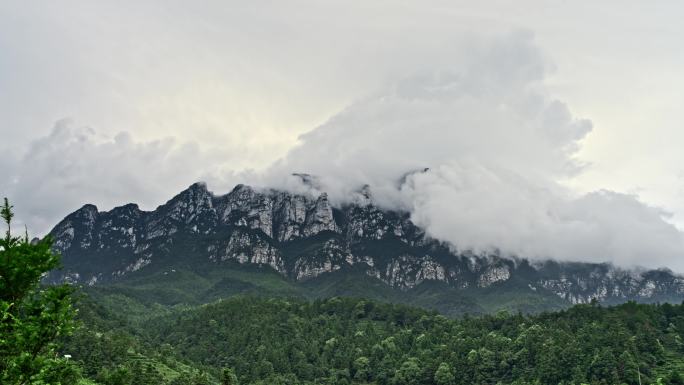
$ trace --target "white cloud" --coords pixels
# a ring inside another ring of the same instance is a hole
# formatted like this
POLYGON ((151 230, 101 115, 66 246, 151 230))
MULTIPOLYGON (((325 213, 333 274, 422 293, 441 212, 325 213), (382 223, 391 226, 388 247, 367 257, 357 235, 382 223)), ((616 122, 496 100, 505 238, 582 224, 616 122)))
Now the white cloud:
POLYGON ((626 266, 671 267, 684 272, 684 236, 665 220, 667 213, 641 203, 637 197, 603 190, 582 195, 565 188, 558 182, 574 178, 583 168, 575 156, 581 142, 591 130, 591 121, 574 118, 565 104, 551 97, 544 85, 545 64, 529 34, 517 33, 465 51, 453 66, 411 77, 384 92, 356 103, 301 138, 301 143, 266 173, 265 184, 283 185, 282 176, 291 171, 308 172, 318 176, 323 189, 338 203, 348 201, 356 189, 368 183, 381 204, 387 207, 408 209, 416 222, 437 238, 448 241, 460 250, 469 249, 483 252, 496 250, 525 257, 610 262, 626 266), (411 174, 400 188, 398 182, 406 172, 424 168, 431 170, 411 174))
MULTIPOLYGON (((653 26, 676 26, 677 5, 654 13, 638 7, 563 4, 560 8, 536 3, 477 6, 467 2, 409 2, 400 7, 387 3, 341 3, 324 6, 304 1, 296 5, 208 2, 205 8, 192 8, 181 2, 131 2, 126 6, 74 3, 33 7, 17 1, 0 4, 0 69, 3 151, 12 150, 0 159, 0 193, 7 193, 37 232, 45 231, 67 213, 89 201, 104 209, 133 200, 150 209, 195 180, 206 180, 212 188, 223 192, 238 180, 294 188, 287 176, 294 171, 315 173, 339 203, 361 184, 371 184, 382 205, 410 209, 415 220, 439 237, 464 248, 487 249, 496 246, 521 255, 673 267, 681 270, 681 234, 663 220, 663 211, 641 204, 636 197, 608 192, 581 194, 564 186, 591 191, 611 177, 611 188, 626 192, 653 175, 672 174, 663 165, 679 164, 678 120, 654 134, 642 127, 658 128, 652 108, 644 110, 643 95, 653 104, 678 107, 681 95, 647 87, 625 90, 629 78, 670 90, 683 78, 677 74, 676 31, 655 32, 653 26), (588 135, 591 123, 574 117, 566 105, 548 95, 547 64, 526 32, 491 42, 467 35, 470 30, 494 34, 513 25, 531 26, 549 52, 563 64, 550 89, 572 96, 573 105, 604 118, 598 134, 588 135), (300 139, 300 145, 266 171, 243 172, 246 167, 263 167, 288 150, 297 135, 349 100, 379 87, 383 90, 357 101, 300 139), (66 114, 95 125, 97 131, 61 121, 50 133, 46 123, 66 114), (603 165, 583 173, 578 148, 603 165), (408 171, 429 167, 431 171, 411 176, 401 191, 396 182, 408 171), (604 15, 607 11, 618 16, 607 34, 604 15), (421 68, 425 69, 397 83, 390 80, 421 68), (111 134, 114 126, 129 130, 131 134, 111 134), (471 45, 457 49, 454 41, 469 40, 471 45), (663 154, 673 154, 646 167, 648 159, 663 158, 663 154), (636 45, 650 53, 635 57, 636 45), (650 150, 638 154, 645 142, 650 150), (606 115, 614 124, 606 129, 606 115)), ((669 191, 669 179, 648 190, 669 191)), ((656 110, 662 118, 678 114, 656 110)))
POLYGON ((60 120, 48 135, 33 141, 23 154, 4 157, 0 162, 1 167, 7 174, 3 176, 2 191, 13 203, 17 212, 17 219, 28 224, 32 232, 43 235, 65 215, 87 203, 93 203, 103 210, 130 202, 139 203, 143 209, 152 209, 167 200, 170 196, 198 180, 216 181, 211 174, 231 176, 232 170, 222 170, 231 158, 218 150, 203 150, 196 143, 188 142, 182 143, 170 137, 146 142, 136 141, 128 132, 120 132, 111 137, 98 133, 92 128, 80 126, 69 120, 60 120))

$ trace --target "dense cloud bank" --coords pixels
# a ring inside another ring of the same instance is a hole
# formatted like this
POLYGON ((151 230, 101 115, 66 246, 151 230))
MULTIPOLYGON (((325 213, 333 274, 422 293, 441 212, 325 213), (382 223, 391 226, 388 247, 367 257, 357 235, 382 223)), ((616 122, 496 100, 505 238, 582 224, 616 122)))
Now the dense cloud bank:
POLYGON ((528 34, 517 33, 495 41, 479 42, 463 49, 454 65, 413 74, 366 98, 359 100, 300 138, 299 145, 265 170, 243 171, 233 169, 233 155, 220 151, 220 142, 212 150, 170 138, 142 143, 126 133, 106 136, 63 120, 57 124, 49 136, 35 140, 25 152, 13 152, 0 161, 1 188, 13 199, 21 216, 39 232, 44 232, 69 212, 90 201, 105 209, 134 200, 149 209, 196 180, 206 180, 212 188, 224 193, 238 182, 299 191, 310 189, 290 174, 298 171, 316 176, 316 191, 326 191, 337 204, 348 202, 362 186, 369 185, 377 203, 386 208, 409 210, 414 221, 435 237, 449 242, 457 249, 484 252, 495 250, 522 257, 602 262, 609 261, 625 266, 669 267, 684 272, 684 236, 663 218, 667 216, 662 210, 642 204, 635 196, 604 190, 581 196, 561 184, 581 172, 584 165, 575 157, 583 139, 593 130, 590 121, 574 117, 566 104, 553 98, 544 85, 547 65, 528 34))
POLYGON ((413 220, 434 236, 452 243, 456 248, 485 252, 496 250, 525 257, 585 261, 610 261, 620 265, 668 266, 684 272, 684 236, 664 219, 667 214, 660 209, 644 205, 634 196, 608 191, 579 195, 563 187, 562 182, 581 172, 583 165, 574 157, 582 140, 593 129, 590 121, 574 117, 565 104, 550 97, 544 86, 545 64, 528 34, 514 34, 504 39, 469 49, 462 62, 453 68, 419 74, 404 80, 382 93, 356 103, 300 139, 301 143, 267 173, 265 184, 285 184, 280 178, 292 169, 318 175, 318 184, 337 202, 348 201, 359 186, 370 185, 376 199, 386 207, 410 210, 413 220), (405 174, 409 170, 422 170, 429 170, 405 174))

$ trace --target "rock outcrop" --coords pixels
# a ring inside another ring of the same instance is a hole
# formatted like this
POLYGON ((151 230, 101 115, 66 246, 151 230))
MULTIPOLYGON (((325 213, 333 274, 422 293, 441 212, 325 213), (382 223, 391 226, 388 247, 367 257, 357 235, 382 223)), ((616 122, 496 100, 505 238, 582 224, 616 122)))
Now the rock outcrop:
POLYGON ((667 271, 628 271, 606 264, 544 262, 532 264, 523 259, 509 259, 494 255, 477 255, 454 252, 448 245, 426 236, 424 231, 411 222, 408 213, 383 210, 374 205, 369 187, 362 188, 353 203, 338 207, 333 206, 324 192, 318 195, 300 195, 274 190, 259 190, 239 184, 227 195, 217 196, 208 191, 206 185, 197 182, 152 212, 142 211, 133 203, 101 213, 94 205, 86 205, 68 216, 49 233, 55 239, 54 248, 63 255, 64 270, 52 273, 49 278, 93 285, 118 279, 135 272, 151 271, 181 264, 188 266, 228 263, 253 264, 271 268, 292 280, 303 281, 351 268, 358 269, 394 288, 408 290, 427 281, 442 282, 456 289, 485 290, 507 284, 537 292, 546 291, 569 303, 585 303, 595 299, 605 302, 682 300, 684 296, 684 278, 667 271))

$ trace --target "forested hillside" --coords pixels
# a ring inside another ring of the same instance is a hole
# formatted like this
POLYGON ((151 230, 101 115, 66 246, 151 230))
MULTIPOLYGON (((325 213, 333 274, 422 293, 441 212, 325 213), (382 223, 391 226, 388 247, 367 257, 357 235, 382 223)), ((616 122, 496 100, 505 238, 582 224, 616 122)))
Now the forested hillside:
POLYGON ((681 374, 684 369, 684 347, 680 336, 684 333, 684 305, 645 305, 629 303, 615 307, 603 307, 597 304, 579 305, 565 311, 528 316, 502 312, 496 315, 451 319, 436 313, 405 306, 384 304, 362 299, 334 298, 309 302, 300 300, 272 299, 239 296, 192 308, 148 306, 121 294, 100 292, 81 300, 80 317, 85 326, 66 342, 62 351, 82 366, 86 376, 103 385, 126 384, 208 384, 238 380, 240 384, 355 384, 404 385, 433 384, 618 384, 683 383, 681 374))

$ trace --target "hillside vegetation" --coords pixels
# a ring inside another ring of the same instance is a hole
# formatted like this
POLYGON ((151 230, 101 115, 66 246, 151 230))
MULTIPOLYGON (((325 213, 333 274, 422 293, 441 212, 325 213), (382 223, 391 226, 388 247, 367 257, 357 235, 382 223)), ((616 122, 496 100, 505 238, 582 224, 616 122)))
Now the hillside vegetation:
POLYGON ((597 304, 579 305, 564 311, 528 316, 503 312, 493 315, 452 319, 431 311, 361 299, 342 298, 308 301, 297 299, 236 296, 205 305, 171 307, 146 304, 120 293, 98 291, 81 300, 79 316, 84 326, 66 342, 63 349, 81 364, 85 375, 101 384, 209 384, 230 381, 233 373, 240 384, 376 384, 380 385, 457 384, 616 384, 684 383, 681 374, 684 367, 684 347, 680 336, 684 333, 684 305, 649 305, 629 303, 614 307, 603 307, 597 304))

